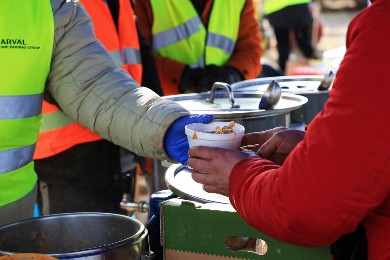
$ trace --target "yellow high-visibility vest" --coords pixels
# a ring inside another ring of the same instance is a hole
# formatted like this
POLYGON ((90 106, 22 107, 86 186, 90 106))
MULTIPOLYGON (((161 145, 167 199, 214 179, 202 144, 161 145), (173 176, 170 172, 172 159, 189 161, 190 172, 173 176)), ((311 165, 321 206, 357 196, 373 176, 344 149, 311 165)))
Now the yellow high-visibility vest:
POLYGON ((264 0, 264 5, 263 3, 264 10, 264 14, 267 15, 282 9, 288 6, 300 4, 304 4, 309 3, 312 1, 310 0, 264 0))
MULTIPOLYGON (((176 1, 172 1, 150 0, 153 15, 152 36, 152 47, 155 55, 169 58, 188 65, 194 68, 213 64, 221 66, 227 62, 234 51, 239 29, 241 13, 245 5, 246 0, 214 0, 209 19, 208 29, 206 29, 190 0, 181 0, 179 5, 176 1)), ((161 84, 166 92, 166 84, 162 80, 161 84)))
POLYGON ((3 22, 0 23, 0 120, 0 206, 8 204, 20 199, 30 192, 36 184, 37 178, 32 160, 36 142, 39 133, 43 92, 46 80, 50 71, 51 60, 54 40, 54 20, 50 0, 0 0, 0 16, 3 22))

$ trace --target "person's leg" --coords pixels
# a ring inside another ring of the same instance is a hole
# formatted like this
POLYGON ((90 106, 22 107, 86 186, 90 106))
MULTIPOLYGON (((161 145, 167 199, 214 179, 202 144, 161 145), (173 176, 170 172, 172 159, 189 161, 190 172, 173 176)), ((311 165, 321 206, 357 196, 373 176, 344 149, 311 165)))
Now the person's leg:
POLYGON ((44 159, 35 161, 35 168, 41 183, 41 189, 42 203, 41 210, 46 209, 43 213, 48 214, 88 211, 119 213, 125 212, 120 209, 119 204, 123 195, 122 186, 122 174, 120 164, 120 158, 119 147, 105 140, 77 145, 57 155, 44 159))
POLYGON ((34 211, 37 195, 37 186, 35 186, 32 191, 31 191, 25 196, 19 200, 9 204, 0 207, 0 226, 4 225, 24 219, 33 217, 34 211))
POLYGON ((53 184, 47 183, 46 185, 48 194, 46 202, 43 195, 43 207, 49 209, 50 214, 80 212, 106 212, 122 214, 126 212, 120 209, 119 204, 122 198, 122 193, 120 187, 105 188, 89 186, 82 187, 78 186, 65 186, 57 184, 53 184))
POLYGON ((300 28, 295 29, 294 32, 295 37, 298 45, 303 54, 306 58, 313 58, 314 56, 314 49, 312 45, 312 36, 311 38, 312 32, 312 28, 311 23, 310 25, 304 26, 300 28))
POLYGON ((278 63, 281 71, 285 73, 286 64, 288 60, 290 52, 290 46, 289 29, 280 28, 274 28, 274 31, 277 42, 278 55, 279 55, 278 59, 278 63))

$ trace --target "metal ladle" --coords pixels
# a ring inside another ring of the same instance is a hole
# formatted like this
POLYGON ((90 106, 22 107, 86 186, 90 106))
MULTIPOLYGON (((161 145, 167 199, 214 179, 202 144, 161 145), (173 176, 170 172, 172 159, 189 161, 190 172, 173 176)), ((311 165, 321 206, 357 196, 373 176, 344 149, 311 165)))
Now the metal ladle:
POLYGON ((281 87, 277 81, 273 80, 267 88, 262 97, 259 104, 259 109, 266 109, 264 110, 272 109, 276 106, 279 101, 281 97, 282 91, 281 87))
POLYGON ((318 88, 319 92, 320 91, 328 90, 331 86, 335 77, 335 72, 332 70, 331 70, 324 75, 324 79, 321 82, 318 88))

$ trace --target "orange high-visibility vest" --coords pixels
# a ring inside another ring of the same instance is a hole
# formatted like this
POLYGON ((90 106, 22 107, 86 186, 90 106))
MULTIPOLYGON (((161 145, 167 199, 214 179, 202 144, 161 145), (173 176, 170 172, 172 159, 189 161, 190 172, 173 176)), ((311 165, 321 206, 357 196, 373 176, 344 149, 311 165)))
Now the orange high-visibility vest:
MULTIPOLYGON (((140 84, 142 79, 142 68, 140 51, 138 35, 135 22, 135 18, 133 10, 129 0, 119 0, 119 5, 118 30, 116 27, 108 6, 103 0, 80 0, 92 19, 96 36, 104 45, 109 52, 116 65, 128 71, 133 78, 140 84)), ((103 138, 88 129, 73 121, 68 117, 56 106, 48 103, 44 101, 42 109, 43 117, 40 131, 34 156, 34 159, 43 159, 55 155, 68 149, 78 144, 100 140, 103 138)))
POLYGON ((42 107, 42 111, 43 115, 42 119, 40 132, 39 134, 33 159, 42 159, 53 156, 70 148, 78 144, 100 140, 103 138, 88 129, 75 122, 65 115, 57 106, 44 101, 42 107))
POLYGON ((142 68, 139 41, 135 21, 135 16, 131 5, 130 0, 119 0, 119 6, 118 29, 116 27, 108 6, 103 0, 81 0, 81 2, 92 19, 96 36, 104 45, 109 52, 116 65, 128 71, 137 82, 141 84, 142 72, 142 68))

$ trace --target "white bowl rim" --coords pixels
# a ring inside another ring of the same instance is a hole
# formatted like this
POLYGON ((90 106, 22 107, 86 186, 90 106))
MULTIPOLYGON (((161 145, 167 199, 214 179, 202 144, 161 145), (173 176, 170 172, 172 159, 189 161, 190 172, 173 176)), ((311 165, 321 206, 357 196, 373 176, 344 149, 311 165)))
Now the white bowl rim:
POLYGON ((234 133, 225 134, 221 134, 209 133, 203 131, 214 131, 217 126, 222 126, 220 127, 226 126, 230 124, 230 122, 222 122, 216 121, 208 124, 198 123, 189 124, 185 126, 185 131, 186 135, 190 138, 192 138, 195 132, 197 133, 197 139, 206 140, 225 140, 227 141, 236 139, 240 139, 245 133, 245 129, 242 125, 235 123, 234 129, 234 133), (203 127, 207 128, 206 130, 202 131, 203 130, 195 130, 190 128, 196 128, 198 127, 202 128, 203 127))

